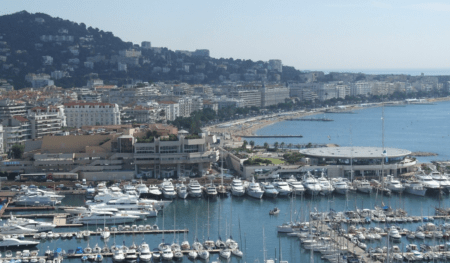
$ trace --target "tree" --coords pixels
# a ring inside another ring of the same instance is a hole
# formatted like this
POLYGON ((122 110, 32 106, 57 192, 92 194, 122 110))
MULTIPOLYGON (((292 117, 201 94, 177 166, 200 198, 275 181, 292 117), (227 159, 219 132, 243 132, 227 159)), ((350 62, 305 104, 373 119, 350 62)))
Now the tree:
POLYGON ((264 148, 267 150, 269 147, 269 145, 266 141, 264 144, 264 148))
POLYGON ((253 148, 255 144, 255 143, 252 139, 249 144, 250 144, 252 148, 253 150, 253 148))
POLYGON ((291 150, 292 146, 292 143, 289 143, 288 145, 288 149, 289 147, 291 150))
POLYGON ((277 149, 279 144, 280 143, 276 142, 274 144, 274 148, 277 149))
POLYGON ((12 157, 15 159, 21 159, 23 155, 24 151, 24 147, 26 147, 23 145, 22 145, 17 144, 13 145, 11 149, 12 153, 12 157))
POLYGON ((248 144, 249 143, 245 140, 244 140, 242 145, 242 149, 243 147, 245 149, 248 144))
POLYGON ((283 142, 281 142, 280 146, 283 150, 283 148, 285 145, 285 143, 283 142))

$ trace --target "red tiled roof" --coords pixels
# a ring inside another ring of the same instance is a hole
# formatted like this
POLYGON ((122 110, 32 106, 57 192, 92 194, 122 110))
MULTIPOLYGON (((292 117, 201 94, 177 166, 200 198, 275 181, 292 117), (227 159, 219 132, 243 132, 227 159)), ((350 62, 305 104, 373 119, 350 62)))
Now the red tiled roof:
POLYGON ((14 116, 13 117, 13 118, 21 122, 28 122, 29 120, 24 117, 20 116, 16 116, 18 115, 14 116))
POLYGON ((64 104, 65 107, 80 106, 113 106, 114 108, 115 104, 109 103, 91 102, 69 102, 64 104))

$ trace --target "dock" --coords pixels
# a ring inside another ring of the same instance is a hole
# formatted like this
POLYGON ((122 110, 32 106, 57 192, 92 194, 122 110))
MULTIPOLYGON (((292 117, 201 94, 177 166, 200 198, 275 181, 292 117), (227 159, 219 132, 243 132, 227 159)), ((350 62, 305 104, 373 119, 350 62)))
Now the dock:
POLYGON ((242 136, 240 137, 247 138, 303 138, 303 136, 301 135, 245 135, 247 136, 242 136))
POLYGON ((323 118, 293 118, 289 119, 285 119, 288 121, 312 121, 327 122, 334 121, 333 119, 323 118))
MULTIPOLYGON (((110 231, 111 234, 116 235, 120 235, 151 234, 163 234, 188 233, 190 229, 171 229, 163 230, 159 229, 143 230, 135 229, 137 230, 124 230, 110 231)), ((93 236, 97 236, 101 234, 101 232, 97 231, 89 231, 90 235, 93 236)), ((40 234, 38 233, 30 233, 28 234, 24 234, 25 237, 32 237, 37 234, 40 234)), ((61 235, 71 233, 75 233, 73 232, 56 232, 56 233, 61 235)), ((83 226, 82 224, 81 227, 83 226)), ((85 230, 80 230, 83 231, 85 230)))

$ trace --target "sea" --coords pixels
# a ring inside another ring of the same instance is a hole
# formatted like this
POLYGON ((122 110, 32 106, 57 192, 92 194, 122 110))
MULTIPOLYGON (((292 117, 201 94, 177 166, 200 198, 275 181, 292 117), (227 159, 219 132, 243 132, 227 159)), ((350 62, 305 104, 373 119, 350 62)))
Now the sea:
MULTIPOLYGON (((233 256, 227 261, 219 258, 217 254, 212 254, 209 261, 230 262, 263 262, 264 258, 281 259, 290 262, 311 262, 311 253, 303 248, 298 239, 277 232, 277 226, 290 221, 307 221, 310 212, 344 211, 367 208, 373 209, 375 205, 384 205, 404 209, 411 215, 426 217, 434 214, 434 207, 449 207, 449 195, 419 197, 406 194, 387 197, 374 194, 349 193, 347 197, 337 194, 326 196, 286 198, 266 199, 257 200, 247 196, 220 198, 209 200, 203 198, 199 199, 175 200, 155 217, 135 223, 138 225, 158 225, 160 229, 189 229, 188 234, 156 234, 112 235, 106 242, 97 236, 92 236, 88 239, 58 239, 41 241, 38 247, 42 256, 47 248, 53 249, 61 248, 67 251, 88 245, 92 248, 97 244, 101 247, 106 243, 110 246, 124 244, 128 246, 134 243, 138 245, 145 241, 153 249, 160 243, 181 242, 186 239, 192 243, 196 239, 202 241, 208 238, 216 240, 220 237, 224 240, 231 236, 239 243, 244 255, 243 259, 233 256), (269 211, 277 206, 281 212, 275 216, 270 216, 269 211)), ((394 147, 416 151, 434 152, 440 155, 433 157, 420 158, 424 163, 433 159, 447 160, 450 156, 448 147, 450 142, 450 102, 440 102, 433 105, 409 105, 405 107, 384 108, 385 147, 394 147)), ((344 146, 352 145, 359 146, 382 146, 382 108, 367 108, 351 114, 328 114, 316 116, 335 119, 331 122, 303 122, 289 121, 278 123, 259 130, 258 134, 270 135, 277 134, 304 135, 301 139, 284 140, 285 143, 334 143, 344 146)), ((84 195, 68 195, 62 201, 62 205, 83 205, 85 201, 84 195)), ((401 243, 394 244, 404 251, 406 245, 412 242, 418 245, 423 243, 436 244, 445 242, 431 239, 410 241, 403 237, 401 243)), ((56 228, 54 232, 75 232, 87 229, 94 230, 103 225, 90 225, 78 228, 56 228)), ((387 246, 387 241, 385 237, 379 241, 366 242, 369 247, 380 247, 387 246)), ((419 223, 403 223, 400 227, 415 231, 419 223)), ((386 224, 371 223, 370 225, 359 225, 355 227, 390 227, 386 224)), ((313 262, 324 262, 318 253, 312 253, 313 262)), ((261 145, 266 141, 272 143, 276 140, 254 140, 261 145)), ((66 259, 65 262, 81 262, 81 259, 66 259)), ((185 256, 181 262, 193 262, 185 256)), ((105 258, 102 262, 112 262, 112 258, 105 258)), ((27 211, 15 214, 36 213, 35 211, 27 211)), ((437 226, 445 222, 434 220, 437 226)), ((346 230, 349 225, 341 225, 346 230)))
POLYGON ((327 74, 331 72, 352 73, 360 73, 376 75, 399 75, 403 74, 404 75, 419 76, 423 74, 425 76, 439 76, 450 75, 450 68, 426 68, 422 69, 418 68, 414 68, 406 69, 397 68, 395 69, 331 69, 319 70, 327 74))
POLYGON ((432 105, 408 105, 401 107, 376 107, 357 110, 350 114, 342 113, 335 113, 319 114, 311 117, 332 119, 333 121, 324 122, 318 121, 282 121, 256 131, 256 135, 302 135, 304 138, 254 138, 245 140, 254 140, 256 145, 263 145, 266 141, 272 146, 275 142, 289 144, 336 144, 340 146, 359 146, 382 147, 384 138, 384 147, 405 149, 414 152, 420 151, 438 154, 437 156, 421 157, 416 158, 420 162, 441 161, 450 160, 450 114, 450 101, 437 102, 432 105))

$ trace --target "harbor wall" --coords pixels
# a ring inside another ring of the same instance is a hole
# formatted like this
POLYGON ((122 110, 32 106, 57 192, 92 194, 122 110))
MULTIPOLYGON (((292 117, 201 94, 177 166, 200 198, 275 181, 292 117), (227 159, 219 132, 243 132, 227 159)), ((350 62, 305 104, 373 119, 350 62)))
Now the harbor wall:
POLYGON ((85 179, 89 181, 101 181, 120 180, 130 180, 134 179, 135 175, 134 171, 112 171, 104 172, 100 171, 98 172, 80 172, 80 179, 85 179))

